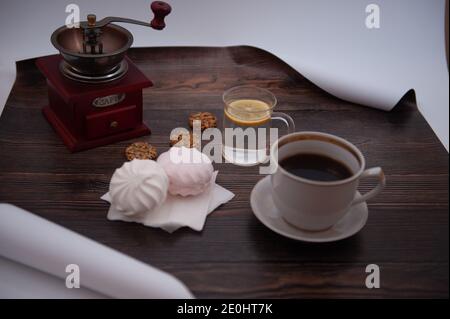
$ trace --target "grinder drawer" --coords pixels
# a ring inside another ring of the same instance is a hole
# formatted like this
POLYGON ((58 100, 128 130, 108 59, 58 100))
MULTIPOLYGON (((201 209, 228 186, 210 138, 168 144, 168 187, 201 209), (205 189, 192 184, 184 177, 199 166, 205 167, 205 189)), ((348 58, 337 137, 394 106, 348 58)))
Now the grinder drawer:
POLYGON ((96 114, 91 114, 87 116, 85 121, 86 133, 86 138, 92 139, 104 136, 111 135, 131 129, 135 127, 139 124, 138 117, 138 111, 136 105, 130 105, 132 106, 122 107, 119 109, 103 112, 96 114))

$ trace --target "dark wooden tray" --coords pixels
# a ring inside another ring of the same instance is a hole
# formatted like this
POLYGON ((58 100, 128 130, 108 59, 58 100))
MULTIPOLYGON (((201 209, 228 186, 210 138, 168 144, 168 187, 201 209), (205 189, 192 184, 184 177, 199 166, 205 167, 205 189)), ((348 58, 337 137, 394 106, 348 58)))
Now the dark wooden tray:
MULTIPOLYGON (((369 222, 360 233, 349 239, 329 244, 306 244, 281 237, 263 226, 252 214, 249 202, 249 192, 261 176, 256 168, 241 168, 229 164, 217 166, 220 171, 218 183, 234 192, 237 197, 210 215, 201 234, 184 228, 172 234, 135 224, 106 221, 108 205, 98 198, 107 191, 112 172, 124 162, 123 148, 130 142, 123 142, 71 155, 42 115, 41 108, 48 102, 45 80, 31 60, 17 62, 17 79, 0 120, 0 201, 12 203, 138 259, 163 269, 177 276, 199 297, 448 297, 449 281, 448 154, 418 111, 412 96, 404 98, 392 112, 384 112, 342 101, 324 92, 276 57, 262 50, 251 47, 191 48, 133 48, 128 55, 156 85, 144 92, 144 118, 154 134, 144 139, 157 146, 161 152, 168 148, 168 137, 172 127, 185 126, 190 111, 209 110, 221 117, 221 95, 225 89, 240 84, 251 84, 270 89, 279 99, 279 110, 287 112, 296 120, 297 130, 316 130, 336 134, 356 144, 366 156, 369 166, 382 166, 387 174, 387 189, 369 204, 369 222), (369 290, 365 286, 365 266, 372 262, 381 267, 381 288, 369 290)), ((364 181, 359 189, 364 192, 373 186, 373 181, 364 181)))

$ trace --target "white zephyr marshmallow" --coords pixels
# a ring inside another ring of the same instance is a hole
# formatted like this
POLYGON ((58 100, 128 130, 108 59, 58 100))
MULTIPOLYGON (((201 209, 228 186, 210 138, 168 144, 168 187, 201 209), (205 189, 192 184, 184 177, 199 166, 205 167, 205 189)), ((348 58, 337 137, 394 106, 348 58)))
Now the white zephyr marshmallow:
POLYGON ((184 196, 197 195, 203 192, 210 186, 213 174, 213 166, 210 159, 204 154, 195 148, 177 147, 173 147, 168 151, 162 154, 158 157, 157 161, 164 169, 169 178, 169 193, 173 195, 179 195, 184 196))
POLYGON ((169 181, 164 169, 156 162, 152 160, 141 160, 136 159, 125 163, 115 171, 111 179, 109 190, 112 204, 126 216, 134 216, 144 214, 151 211, 162 204, 166 199, 169 181))

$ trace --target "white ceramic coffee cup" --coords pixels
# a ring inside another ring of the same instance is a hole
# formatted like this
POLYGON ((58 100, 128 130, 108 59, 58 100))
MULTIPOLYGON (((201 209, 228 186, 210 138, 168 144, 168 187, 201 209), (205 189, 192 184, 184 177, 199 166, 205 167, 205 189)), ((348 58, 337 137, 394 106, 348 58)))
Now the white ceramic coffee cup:
POLYGON ((304 230, 317 231, 326 229, 334 225, 349 211, 351 207, 367 200, 377 195, 385 187, 385 175, 380 167, 365 169, 365 158, 357 147, 345 140, 333 135, 317 132, 298 132, 281 137, 271 146, 271 160, 275 168, 274 172, 271 176, 272 192, 274 202, 282 217, 291 224, 304 230), (288 157, 300 153, 316 154, 326 156, 345 164, 352 171, 352 176, 346 179, 330 182, 314 181, 297 176, 289 172, 279 165, 279 162, 288 157), (371 177, 379 179, 376 187, 362 196, 356 197, 357 189, 360 179, 371 177))

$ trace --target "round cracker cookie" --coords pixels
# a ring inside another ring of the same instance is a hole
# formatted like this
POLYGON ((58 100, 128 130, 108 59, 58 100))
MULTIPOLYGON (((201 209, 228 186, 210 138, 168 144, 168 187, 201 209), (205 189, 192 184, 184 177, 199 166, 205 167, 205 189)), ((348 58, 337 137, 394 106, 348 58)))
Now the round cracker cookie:
POLYGON ((189 119, 189 124, 192 129, 193 127, 194 120, 199 120, 201 123, 201 129, 202 131, 208 128, 213 128, 217 127, 217 119, 215 115, 209 112, 198 112, 190 114, 189 119))
POLYGON ((138 159, 143 160, 147 159, 154 160, 157 158, 157 151, 155 147, 145 142, 135 142, 128 146, 125 151, 125 155, 128 160, 138 159))
POLYGON ((199 144, 199 140, 196 136, 194 139, 194 135, 191 131, 187 133, 184 129, 183 131, 177 132, 172 133, 170 137, 170 146, 182 147, 183 146, 189 148, 198 148, 199 144))

